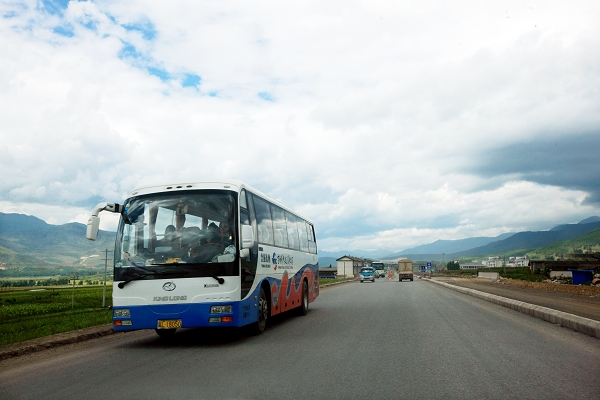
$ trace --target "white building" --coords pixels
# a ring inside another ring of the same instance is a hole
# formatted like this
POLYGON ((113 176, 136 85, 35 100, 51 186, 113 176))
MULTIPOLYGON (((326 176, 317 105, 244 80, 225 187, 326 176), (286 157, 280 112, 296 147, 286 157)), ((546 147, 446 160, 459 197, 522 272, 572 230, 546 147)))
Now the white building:
POLYGON ((460 269, 461 270, 476 270, 484 267, 484 264, 480 263, 461 263, 460 265, 459 263, 460 269))
POLYGON ((516 257, 513 264, 514 264, 515 267, 525 267, 529 265, 529 259, 526 257, 516 257))
POLYGON ((337 264, 337 278, 348 277, 353 277, 358 276, 360 269, 364 266, 371 266, 371 260, 363 259, 358 257, 348 256, 343 256, 336 260, 337 264))
POLYGON ((485 267, 488 268, 499 268, 503 266, 503 261, 500 257, 496 256, 497 257, 488 257, 490 258, 486 261, 485 262, 485 267))

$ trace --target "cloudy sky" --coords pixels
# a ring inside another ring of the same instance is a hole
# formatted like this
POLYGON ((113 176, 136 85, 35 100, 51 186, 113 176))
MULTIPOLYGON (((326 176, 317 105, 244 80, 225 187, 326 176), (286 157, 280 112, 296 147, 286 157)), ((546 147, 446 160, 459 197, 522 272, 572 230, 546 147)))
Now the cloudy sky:
MULTIPOLYGON (((34 215, 49 223, 86 222, 92 207, 100 201, 118 201, 140 184, 238 178, 286 204, 315 222, 320 250, 384 249, 396 251, 441 239, 492 236, 511 231, 546 230, 559 223, 574 223, 600 212, 600 1, 477 0, 420 2, 399 0, 265 1, 132 1, 0 0, 0 212, 34 215)), ((115 219, 104 212, 102 229, 115 229, 115 219)))

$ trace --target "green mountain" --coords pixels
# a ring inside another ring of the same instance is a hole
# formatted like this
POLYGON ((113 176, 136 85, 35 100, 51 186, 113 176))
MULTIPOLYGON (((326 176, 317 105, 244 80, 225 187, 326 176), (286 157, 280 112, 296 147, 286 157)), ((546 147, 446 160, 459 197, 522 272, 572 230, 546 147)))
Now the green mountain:
MULTIPOLYGON (((115 232, 100 231, 97 241, 90 241, 85 238, 86 226, 78 223, 70 223, 62 225, 51 225, 35 217, 18 214, 10 214, 0 213, 0 264, 6 267, 39 266, 81 265, 82 257, 88 257, 92 255, 100 255, 107 247, 110 251, 114 249, 115 232)), ((85 265, 92 266, 103 266, 102 256, 93 258, 94 265, 88 261, 85 265)))
POLYGON ((528 252, 525 254, 531 259, 546 259, 550 260, 554 259, 558 260, 562 258, 573 258, 572 254, 582 254, 591 252, 596 253, 600 253, 600 227, 588 233, 570 240, 563 241, 544 246, 528 252))
POLYGON ((450 257, 455 258, 474 256, 500 255, 518 251, 525 253, 531 250, 554 243, 573 239, 577 237, 588 233, 600 227, 600 222, 593 222, 589 223, 584 223, 561 225, 548 231, 526 232, 517 233, 503 240, 490 243, 487 245, 456 253, 450 254, 450 257))
POLYGON ((11 250, 4 247, 0 246, 0 266, 30 265, 44 266, 48 264, 42 260, 38 259, 34 257, 17 253, 11 250))
POLYGON ((515 233, 505 233, 495 237, 477 237, 454 240, 438 240, 432 243, 403 250, 402 252, 393 254, 388 256, 390 259, 399 257, 403 257, 407 254, 413 255, 420 254, 441 254, 443 253, 448 254, 471 249, 478 247, 484 246, 490 243, 506 239, 515 233))

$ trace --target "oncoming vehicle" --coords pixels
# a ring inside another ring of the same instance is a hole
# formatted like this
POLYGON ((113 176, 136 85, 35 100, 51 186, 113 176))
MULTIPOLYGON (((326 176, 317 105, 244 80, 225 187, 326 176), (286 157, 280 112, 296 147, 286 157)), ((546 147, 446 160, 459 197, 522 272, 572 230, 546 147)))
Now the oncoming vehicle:
POLYGON ((376 272, 374 268, 370 267, 362 267, 359 273, 360 275, 360 282, 370 281, 374 283, 375 281, 376 272))
POLYGON ((301 316, 307 313, 309 304, 319 296, 318 263, 317 248, 313 225, 291 210, 239 181, 201 182, 141 187, 133 191, 122 204, 102 203, 96 206, 89 220, 86 237, 94 241, 98 233, 101 210, 121 214, 114 253, 113 326, 115 331, 154 329, 161 336, 170 336, 179 328, 208 327, 248 327, 253 334, 263 333, 269 317, 294 308, 301 316))
POLYGON ((382 278, 385 277, 385 266, 383 262, 372 262, 371 266, 376 270, 377 276, 378 278, 382 278))

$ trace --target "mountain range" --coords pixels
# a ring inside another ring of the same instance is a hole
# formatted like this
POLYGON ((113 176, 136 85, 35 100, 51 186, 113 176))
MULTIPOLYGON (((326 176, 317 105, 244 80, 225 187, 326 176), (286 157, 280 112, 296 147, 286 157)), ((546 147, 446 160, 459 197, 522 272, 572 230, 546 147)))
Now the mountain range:
MULTIPOLYGON (((6 214, 0 212, 0 265, 10 266, 71 266, 80 265, 83 258, 93 255, 100 255, 106 248, 110 251, 114 250, 115 232, 100 231, 96 241, 90 241, 85 238, 86 226, 79 223, 70 223, 62 225, 56 225, 48 224, 37 217, 20 214, 6 214)), ((100 257, 95 257, 90 259, 99 266, 104 264, 100 257)), ((84 263, 88 266, 97 266, 92 264, 84 263)))
POLYGON ((351 251, 329 252, 319 251, 320 265, 336 265, 335 260, 344 255, 349 255, 378 260, 394 260, 402 258, 423 261, 437 261, 457 259, 468 257, 478 257, 505 254, 511 252, 520 252, 524 254, 528 251, 557 242, 570 240, 600 228, 600 217, 594 216, 585 219, 575 224, 564 224, 558 225, 547 231, 507 233, 494 237, 478 237, 455 240, 438 240, 432 243, 408 249, 395 253, 376 251, 363 251, 359 250, 351 251))
MULTIPOLYGON (((101 257, 89 257, 102 255, 107 248, 110 252, 114 248, 115 232, 100 231, 96 241, 90 241, 85 238, 86 226, 77 222, 60 225, 51 225, 36 217, 20 214, 6 214, 0 212, 0 266, 12 267, 25 266, 71 266, 82 265, 99 267, 105 265, 101 257)), ((319 251, 319 264, 324 267, 330 265, 335 266, 337 258, 348 255, 376 260, 392 260, 402 258, 433 261, 449 260, 468 257, 479 257, 504 254, 521 251, 521 253, 557 242, 570 240, 600 228, 600 217, 594 216, 581 221, 576 224, 566 224, 558 225, 547 231, 507 233, 494 237, 476 237, 457 240, 438 240, 432 243, 408 249, 395 253, 383 250, 368 251, 362 250, 331 252, 319 251)))

